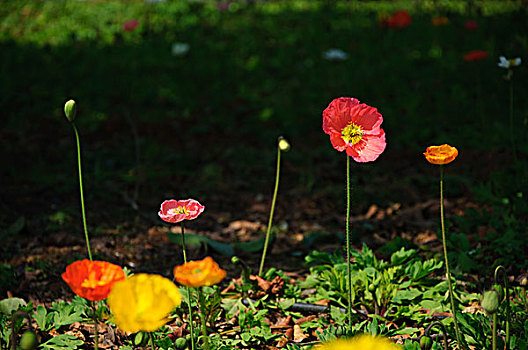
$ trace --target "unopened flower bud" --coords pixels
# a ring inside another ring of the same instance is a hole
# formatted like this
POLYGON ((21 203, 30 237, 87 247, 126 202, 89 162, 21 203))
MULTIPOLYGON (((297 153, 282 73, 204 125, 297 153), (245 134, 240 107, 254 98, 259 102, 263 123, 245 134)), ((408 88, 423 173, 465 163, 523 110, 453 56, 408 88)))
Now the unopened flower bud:
POLYGON ((432 347, 432 340, 429 336, 425 336, 425 335, 420 338, 420 349, 423 350, 430 350, 432 347))
POLYGON ((32 350, 37 348, 38 342, 36 334, 32 331, 26 330, 22 335, 20 342, 20 348, 23 350, 32 350))
POLYGON ((283 137, 281 137, 283 136, 279 137, 279 149, 284 152, 286 152, 290 150, 290 145, 288 141, 283 137))
POLYGON ((177 349, 185 349, 187 344, 187 342, 185 338, 182 337, 177 339, 176 338, 175 345, 177 349))
POLYGON ((70 100, 65 103, 64 110, 66 117, 70 122, 73 122, 76 116, 76 103, 74 100, 70 100))
POLYGON ((234 256, 231 258, 231 262, 235 265, 236 265, 240 263, 240 259, 236 256, 234 256))
POLYGON ((504 297, 504 291, 501 285, 497 284, 494 284, 493 287, 496 291, 498 295, 498 297, 499 303, 503 301, 504 297))
POLYGON ((497 291, 494 289, 485 292, 482 297, 481 304, 482 307, 487 314, 492 315, 498 310, 499 304, 499 297, 497 291))

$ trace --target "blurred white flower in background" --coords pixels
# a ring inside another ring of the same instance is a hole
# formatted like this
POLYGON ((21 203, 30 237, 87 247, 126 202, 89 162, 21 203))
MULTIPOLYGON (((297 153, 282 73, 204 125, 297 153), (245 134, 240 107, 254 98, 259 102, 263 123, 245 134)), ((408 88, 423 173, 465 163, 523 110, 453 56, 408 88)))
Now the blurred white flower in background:
POLYGON ((324 52, 323 51, 323 56, 326 60, 333 61, 343 61, 347 59, 349 55, 343 51, 339 49, 330 49, 324 52))
POLYGON ((172 49, 171 51, 173 56, 183 56, 189 51, 190 47, 190 45, 186 43, 175 43, 172 45, 172 49))
POLYGON ((512 67, 515 67, 520 65, 521 63, 521 58, 519 57, 511 59, 507 59, 505 56, 501 56, 499 57, 500 63, 499 61, 498 66, 502 68, 509 69, 512 67))

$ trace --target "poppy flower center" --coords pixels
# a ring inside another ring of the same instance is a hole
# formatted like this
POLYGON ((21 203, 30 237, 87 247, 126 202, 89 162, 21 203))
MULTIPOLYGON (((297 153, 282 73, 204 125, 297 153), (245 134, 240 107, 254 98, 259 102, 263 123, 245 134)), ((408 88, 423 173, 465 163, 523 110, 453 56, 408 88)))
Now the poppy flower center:
POLYGON ((182 214, 187 215, 189 214, 188 210, 184 207, 180 206, 181 207, 172 208, 168 210, 168 214, 182 214))
POLYGON ((342 130, 341 135, 342 133, 342 138, 345 142, 346 143, 352 145, 356 144, 362 140, 362 136, 364 135, 364 132, 361 127, 352 122, 351 122, 342 130))

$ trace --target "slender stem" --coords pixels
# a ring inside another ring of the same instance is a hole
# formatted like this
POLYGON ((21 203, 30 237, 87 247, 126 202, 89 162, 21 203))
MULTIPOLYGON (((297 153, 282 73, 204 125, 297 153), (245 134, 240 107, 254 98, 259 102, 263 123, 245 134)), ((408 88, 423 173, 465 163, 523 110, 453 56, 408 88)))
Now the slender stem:
POLYGON ((455 329, 455 331, 458 347, 459 349, 463 348, 463 344, 461 342, 460 332, 456 316, 456 311, 453 293, 453 289, 449 267, 447 251, 447 245, 446 240, 444 219, 443 188, 443 165, 440 165, 440 199, 441 221, 441 226, 443 247, 446 269, 446 275, 448 283, 449 290, 449 294, 455 329))
POLYGON ((439 326, 441 329, 443 333, 444 341, 444 350, 448 350, 448 339, 446 329, 444 325, 440 322, 432 322, 427 328, 425 332, 425 336, 429 336, 429 333, 431 329, 435 326, 439 326))
POLYGON ((275 185, 270 212, 265 242, 262 254, 260 266, 259 271, 259 276, 262 276, 264 265, 266 255, 270 237, 275 206, 278 189, 279 185, 280 165, 280 161, 281 151, 279 147, 277 147, 277 155, 276 176, 275 185))
POLYGON ((496 327, 497 317, 495 312, 492 317, 492 350, 496 350, 496 335, 497 331, 496 327))
POLYGON ((511 77, 510 82, 510 100, 509 98, 510 105, 509 107, 510 111, 509 115, 510 119, 510 137, 512 146, 512 150, 515 164, 517 164, 517 158, 515 141, 514 130, 513 110, 514 92, 513 77, 511 77))
POLYGON ((155 350, 155 347, 154 336, 152 332, 149 332, 149 340, 151 348, 151 350, 155 350))
POLYGON ((92 301, 93 302, 90 302, 92 310, 92 318, 94 325, 94 349, 97 350, 98 350, 98 323, 96 309, 96 303, 92 301))
POLYGON ((347 197, 346 220, 346 243, 347 265, 347 293, 348 305, 347 310, 348 314, 349 330, 353 329, 352 328, 352 300, 351 277, 351 267, 350 244, 350 234, 349 230, 350 212, 350 158, 347 154, 346 184, 347 190, 347 197))
MULTIPOLYGON (((495 283, 497 283, 497 277, 500 270, 502 270, 503 274, 503 280, 505 292, 506 310, 506 332, 505 345, 505 349, 509 349, 510 331, 510 315, 509 292, 509 285, 508 280, 505 269, 502 265, 500 265, 495 269, 494 278, 495 283)), ((495 333, 494 331, 494 335, 495 337, 495 333)))
POLYGON ((206 325, 206 317, 204 307, 205 302, 205 298, 202 291, 202 288, 198 288, 200 303, 201 312, 200 313, 201 325, 201 329, 204 340, 203 347, 205 350, 209 350, 209 338, 206 325))
MULTIPOLYGON (((191 339, 191 350, 195 349, 194 337, 193 324, 193 319, 191 303, 191 289, 188 287, 186 287, 187 296, 187 300, 189 313, 189 323, 191 339)), ((185 237, 183 220, 181 224, 182 243, 183 257, 184 263, 188 263, 187 262, 185 243, 185 237)))
POLYGON ((80 188, 81 206, 83 222, 85 237, 89 258, 92 262, 92 257, 89 240, 86 220, 84 200, 83 191, 82 179, 81 158, 81 153, 80 142, 78 132, 76 127, 73 121, 71 124, 75 133, 76 139, 77 148, 78 164, 79 184, 80 188))

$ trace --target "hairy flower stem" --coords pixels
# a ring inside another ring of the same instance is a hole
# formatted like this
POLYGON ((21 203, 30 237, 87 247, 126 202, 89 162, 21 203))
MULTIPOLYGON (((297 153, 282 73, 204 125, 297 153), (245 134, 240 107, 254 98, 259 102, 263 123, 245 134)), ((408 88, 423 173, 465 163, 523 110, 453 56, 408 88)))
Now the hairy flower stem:
POLYGON ((81 160, 81 153, 80 142, 78 132, 75 125, 72 121, 71 124, 75 133, 76 139, 78 164, 79 184, 80 188, 81 206, 84 230, 88 254, 90 261, 93 261, 92 257, 89 240, 87 227, 85 209, 83 191, 82 179, 81 160))
POLYGON ((98 324, 97 317, 96 313, 95 302, 92 302, 93 313, 94 331, 94 349, 97 350, 98 350, 98 324))
POLYGON ((202 287, 198 289, 199 294, 199 298, 201 310, 200 314, 202 335, 204 340, 203 347, 204 350, 209 350, 209 337, 207 331, 206 320, 206 316, 204 312, 204 310, 205 298, 203 294, 202 287))
MULTIPOLYGON (((189 324, 191 339, 191 350, 195 349, 194 337, 193 324, 193 319, 191 303, 191 289, 188 287, 186 287, 187 296, 187 300, 189 313, 189 324)), ((182 221, 181 226, 182 243, 183 257, 184 263, 187 263, 185 240, 184 225, 182 221)))
POLYGON ((351 265, 350 242, 350 234, 349 230, 350 212, 350 158, 348 155, 346 156, 347 160, 346 180, 347 188, 347 197, 346 220, 346 242, 347 264, 347 293, 348 305, 347 309, 348 315, 349 329, 351 332, 352 326, 352 300, 351 277, 351 265))
MULTIPOLYGON (((505 349, 509 349, 510 331, 510 315, 509 292, 509 285, 508 280, 505 269, 501 264, 495 269, 494 278, 495 284, 497 284, 497 277, 500 270, 502 270, 503 274, 503 279, 505 292, 506 310, 506 330, 505 345, 505 349)), ((496 333, 495 328, 495 315, 494 313, 493 328, 494 328, 493 335, 493 343, 495 343, 495 337, 496 333)))
POLYGON ((281 151, 279 147, 277 147, 277 155, 276 176, 275 185, 270 212, 269 220, 268 223, 266 236, 263 250, 261 260, 259 271, 259 276, 262 276, 264 265, 266 255, 270 237, 275 206, 278 189, 279 185, 280 165, 280 161, 281 151))
POLYGON ((151 348, 151 350, 155 350, 155 347, 154 336, 153 332, 149 332, 149 341, 151 348))
POLYGON ((444 218, 443 189, 443 165, 440 165, 440 199, 441 221, 441 227, 443 248, 446 268, 446 275, 448 283, 449 290, 449 294, 454 323, 455 331, 458 347, 459 349, 463 349, 463 345, 461 339, 460 332, 456 316, 456 311, 453 292, 453 288, 451 280, 451 276, 449 268, 445 230, 444 218))
POLYGON ((496 313, 494 313, 492 317, 492 350, 496 350, 496 337, 497 329, 496 324, 497 320, 496 313))
POLYGON ((444 350, 448 350, 448 339, 446 329, 444 325, 440 322, 434 322, 430 324, 425 331, 425 336, 429 336, 430 330, 435 326, 439 326, 441 329, 443 334, 444 340, 444 350))

